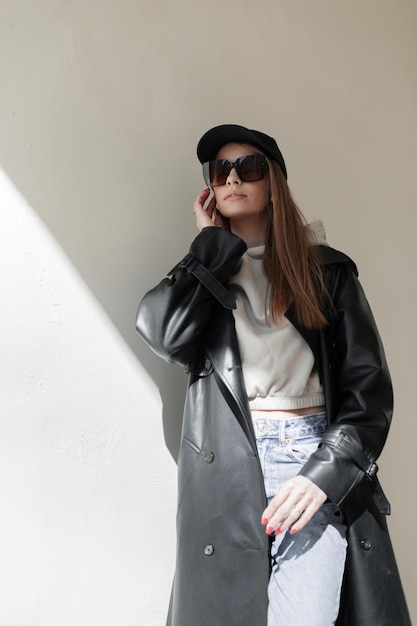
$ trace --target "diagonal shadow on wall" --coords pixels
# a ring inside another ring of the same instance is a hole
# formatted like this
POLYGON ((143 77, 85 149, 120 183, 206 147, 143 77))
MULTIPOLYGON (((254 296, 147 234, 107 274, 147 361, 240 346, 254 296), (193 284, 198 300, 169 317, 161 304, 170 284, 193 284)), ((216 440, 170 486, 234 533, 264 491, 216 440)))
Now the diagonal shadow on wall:
POLYGON ((143 294, 165 276, 166 272, 185 254, 195 231, 192 209, 193 182, 199 183, 199 168, 178 175, 178 180, 193 179, 181 188, 161 185, 155 163, 158 157, 156 148, 153 156, 144 158, 143 138, 137 135, 128 154, 115 153, 112 137, 103 128, 99 133, 94 126, 80 128, 78 120, 67 119, 67 125, 60 130, 49 127, 45 121, 38 127, 27 126, 25 119, 13 133, 5 125, 1 128, 0 165, 42 220, 59 244, 133 353, 153 379, 160 391, 163 408, 162 418, 166 445, 175 460, 178 452, 186 377, 181 368, 166 363, 154 355, 135 332, 135 317, 138 304, 143 294), (76 146, 72 144, 71 137, 77 137, 76 146))

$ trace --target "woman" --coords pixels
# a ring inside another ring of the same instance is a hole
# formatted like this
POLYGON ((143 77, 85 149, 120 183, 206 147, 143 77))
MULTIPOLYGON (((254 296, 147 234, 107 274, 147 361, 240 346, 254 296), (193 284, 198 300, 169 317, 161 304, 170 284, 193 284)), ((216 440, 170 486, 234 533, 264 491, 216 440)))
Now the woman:
POLYGON ((406 626, 410 621, 385 521, 389 508, 376 477, 376 461, 386 440, 392 411, 392 392, 389 374, 378 332, 351 259, 327 245, 320 222, 307 226, 289 192, 285 162, 273 137, 236 125, 222 125, 209 130, 199 141, 197 152, 207 186, 193 204, 199 233, 185 258, 173 268, 166 279, 144 297, 138 311, 137 330, 154 351, 168 361, 181 364, 189 374, 178 469, 177 564, 167 625, 172 626, 349 626, 406 626))

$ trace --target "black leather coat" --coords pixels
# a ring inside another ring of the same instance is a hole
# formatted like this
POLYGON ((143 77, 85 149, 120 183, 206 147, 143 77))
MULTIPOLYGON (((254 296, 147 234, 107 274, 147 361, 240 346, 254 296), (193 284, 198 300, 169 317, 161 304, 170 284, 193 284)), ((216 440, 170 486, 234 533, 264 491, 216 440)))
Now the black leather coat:
MULTIPOLYGON (((138 309, 137 331, 158 355, 187 369, 189 377, 178 466, 177 560, 167 626, 267 626, 267 587, 269 576, 269 540, 260 522, 261 514, 266 505, 263 481, 243 378, 232 309, 234 300, 226 287, 229 278, 236 273, 246 245, 240 238, 220 228, 205 228, 194 241, 188 254, 159 285, 145 295, 138 309)), ((376 478, 376 461, 384 445, 392 413, 392 389, 383 349, 373 317, 358 280, 355 265, 348 257, 328 247, 320 247, 325 279, 334 304, 329 326, 320 331, 308 330, 298 324, 291 309, 285 313, 312 348, 325 391, 329 425, 320 446, 301 471, 326 492, 330 500, 341 507, 348 523, 348 552, 338 626, 406 626, 411 624, 385 520, 389 507, 376 478)))

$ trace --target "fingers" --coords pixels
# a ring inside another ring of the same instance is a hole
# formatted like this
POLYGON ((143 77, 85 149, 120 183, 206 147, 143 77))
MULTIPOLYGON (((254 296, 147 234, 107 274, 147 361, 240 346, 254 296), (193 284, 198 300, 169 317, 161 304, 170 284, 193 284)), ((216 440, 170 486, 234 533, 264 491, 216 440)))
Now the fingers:
MULTIPOLYGON (((213 226, 212 220, 212 216, 213 208, 211 208, 211 212, 209 213, 204 209, 204 205, 209 197, 210 193, 210 189, 207 188, 200 193, 197 197, 193 205, 194 212, 196 219, 196 224, 199 231, 208 226, 213 226)), ((212 201, 210 201, 208 206, 210 205, 212 201)))
POLYGON ((196 198, 193 207, 196 219, 197 228, 201 231, 204 227, 213 226, 223 227, 224 225, 221 216, 217 214, 215 210, 216 206, 216 201, 214 195, 208 200, 210 196, 211 190, 206 187, 196 198))
POLYGON ((196 204, 197 206, 203 208, 204 204, 210 196, 211 190, 210 188, 205 188, 196 198, 194 205, 195 208, 196 204))
POLYGON ((320 507, 326 500, 326 493, 322 490, 309 479, 303 476, 298 476, 286 482, 275 497, 271 501, 263 513, 261 523, 266 526, 266 533, 269 534, 275 533, 277 535, 289 529, 291 534, 300 531, 310 520, 320 507))
POLYGON ((216 205, 216 201, 214 195, 210 200, 205 208, 205 209, 206 214, 211 218, 209 219, 213 220, 213 214, 215 213, 216 205))

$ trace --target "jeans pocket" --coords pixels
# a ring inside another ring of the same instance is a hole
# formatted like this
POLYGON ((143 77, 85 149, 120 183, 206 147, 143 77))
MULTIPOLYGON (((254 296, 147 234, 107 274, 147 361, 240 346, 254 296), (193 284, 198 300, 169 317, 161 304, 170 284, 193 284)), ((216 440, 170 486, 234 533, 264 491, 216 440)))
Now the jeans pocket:
POLYGON ((312 453, 316 451, 321 441, 321 435, 308 435, 310 436, 294 439, 288 443, 288 453, 294 461, 303 464, 308 460, 312 453))

